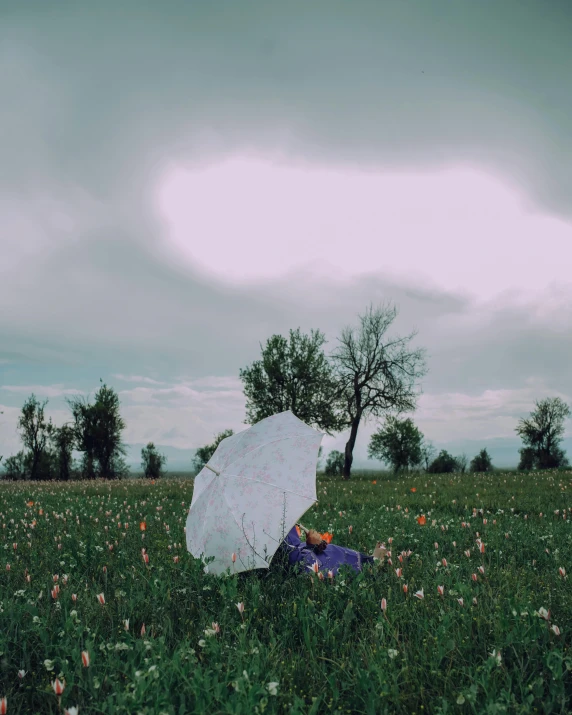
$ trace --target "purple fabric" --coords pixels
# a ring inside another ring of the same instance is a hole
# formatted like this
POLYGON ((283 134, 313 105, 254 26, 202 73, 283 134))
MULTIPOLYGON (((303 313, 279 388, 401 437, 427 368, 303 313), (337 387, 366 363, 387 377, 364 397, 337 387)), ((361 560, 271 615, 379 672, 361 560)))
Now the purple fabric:
POLYGON ((329 543, 322 553, 315 553, 312 546, 307 545, 305 541, 301 541, 294 526, 282 543, 280 548, 288 551, 288 562, 291 567, 300 562, 304 568, 302 572, 312 569, 314 562, 318 563, 319 570, 324 572, 324 576, 331 569, 335 576, 342 565, 346 565, 352 568, 356 573, 361 571, 363 563, 373 563, 373 556, 367 555, 349 548, 329 543))

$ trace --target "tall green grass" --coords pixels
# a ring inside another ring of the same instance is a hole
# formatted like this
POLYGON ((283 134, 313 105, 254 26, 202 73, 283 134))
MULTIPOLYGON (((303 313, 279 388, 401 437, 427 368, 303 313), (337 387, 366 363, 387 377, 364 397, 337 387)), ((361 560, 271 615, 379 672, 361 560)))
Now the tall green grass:
POLYGON ((183 529, 192 495, 192 479, 58 484, 0 484, 0 698, 7 696, 7 713, 57 713, 78 705, 80 713, 216 714, 289 713, 567 713, 572 711, 572 596, 568 574, 572 574, 572 471, 523 474, 503 471, 485 475, 409 475, 397 478, 381 473, 358 473, 349 481, 319 477, 319 503, 303 517, 303 524, 334 533, 334 542, 370 553, 377 539, 390 543, 393 565, 321 581, 314 575, 284 573, 277 562, 267 571, 220 579, 203 573, 202 564, 187 554, 183 529), (66 684, 60 703, 51 685, 57 677, 66 684), (82 650, 90 653, 89 667, 82 665, 82 650), (551 612, 547 621, 538 614, 540 608, 551 612), (399 553, 412 551, 400 564, 399 553), (235 604, 245 603, 242 616, 235 604), (414 594, 423 588, 423 600, 414 594))

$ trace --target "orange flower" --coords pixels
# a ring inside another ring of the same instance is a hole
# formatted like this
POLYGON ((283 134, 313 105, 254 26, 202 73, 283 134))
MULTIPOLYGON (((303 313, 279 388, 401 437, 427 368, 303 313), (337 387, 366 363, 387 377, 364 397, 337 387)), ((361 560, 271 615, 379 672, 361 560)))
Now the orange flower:
POLYGON ((333 534, 326 532, 323 534, 321 534, 321 538, 329 544, 330 543, 331 543, 333 536, 333 534))
POLYGON ((33 501, 29 501, 25 504, 29 507, 30 507, 34 506, 34 502, 33 501))
POLYGON ((416 491, 416 488, 414 487, 412 487, 410 491, 413 493, 417 492, 416 491))
POLYGON ((425 525, 426 523, 426 519, 425 515, 420 515, 422 516, 417 517, 417 521, 419 525, 425 525))
POLYGON ((375 484, 378 482, 376 480, 372 480, 372 484, 376 485, 375 484))
POLYGON ((141 531, 145 531, 146 529, 146 523, 145 521, 141 521, 140 524, 140 529, 141 531))

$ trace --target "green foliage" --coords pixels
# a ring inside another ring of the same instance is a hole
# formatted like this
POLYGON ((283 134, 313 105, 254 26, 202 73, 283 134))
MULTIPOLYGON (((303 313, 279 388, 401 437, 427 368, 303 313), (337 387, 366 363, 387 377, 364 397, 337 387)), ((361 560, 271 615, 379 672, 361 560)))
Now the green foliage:
POLYGON ((24 447, 28 450, 30 455, 29 470, 29 479, 51 479, 51 461, 46 453, 48 449, 50 440, 54 429, 51 419, 47 421, 45 417, 44 410, 48 400, 41 404, 33 393, 23 405, 18 422, 18 427, 24 447))
POLYGON ((343 474, 344 458, 344 454, 337 450, 332 450, 328 455, 324 472, 326 476, 340 476, 343 474))
POLYGON ((221 441, 233 435, 234 433, 232 429, 227 429, 216 436, 213 443, 197 449, 193 462, 193 467, 197 473, 203 469, 217 449, 221 441))
POLYGON ((462 473, 465 473, 467 466, 468 459, 466 455, 462 454, 463 455, 460 455, 455 458, 456 466, 456 471, 458 471, 462 473))
POLYGON ((491 459, 488 453, 486 448, 483 448, 479 454, 475 456, 471 462, 470 467, 470 472, 488 472, 493 471, 493 467, 491 459))
POLYGON ((164 455, 159 454, 153 442, 149 442, 146 447, 141 449, 142 465, 145 477, 153 479, 157 479, 163 475, 163 467, 167 460, 164 455))
POLYGON ((392 538, 393 566, 372 567, 355 577, 340 572, 333 580, 282 572, 273 559, 270 569, 222 579, 203 572, 203 564, 177 545, 192 497, 193 481, 164 480, 53 484, 3 484, 1 497, 6 529, 0 529, 0 547, 12 569, 0 568, 0 696, 8 697, 8 713, 57 713, 78 705, 80 713, 146 713, 230 713, 234 715, 350 713, 409 715, 413 713, 572 713, 572 591, 568 583, 572 550, 568 509, 572 472, 418 475, 403 475, 397 480, 372 471, 361 479, 356 471, 350 484, 340 478, 317 480, 319 502, 303 516, 304 525, 334 534, 333 543, 370 553, 376 541, 392 538), (57 676, 67 684, 59 704, 51 685, 57 676), (29 550, 21 525, 35 520, 29 550), (56 599, 50 593, 56 573, 60 589, 56 599), (82 666, 81 651, 90 653, 90 667, 82 666), (137 527, 138 520, 146 520, 145 540, 137 527), (476 543, 476 531, 487 549, 481 554, 476 543), (543 607, 550 611, 549 623, 538 614, 543 607), (414 517, 431 512, 423 526, 414 517), (145 565, 140 552, 143 544, 150 559, 145 565), (243 620, 235 604, 244 602, 243 620), (104 593, 105 605, 97 602, 98 593, 104 593), (382 613, 380 599, 386 599, 387 611, 382 613), (424 599, 413 596, 423 587, 424 599))
POLYGON ((76 442, 74 429, 71 425, 65 424, 60 427, 55 428, 52 435, 52 442, 54 453, 55 479, 66 481, 72 478, 73 464, 72 454, 76 442))
POLYGON ((422 462, 422 453, 421 449, 423 437, 420 431, 414 424, 411 418, 400 420, 395 417, 390 416, 386 418, 384 426, 372 435, 368 449, 368 458, 375 458, 390 465, 395 473, 417 466, 422 462))
POLYGON ((119 398, 114 389, 102 384, 95 396, 93 405, 81 397, 67 401, 71 408, 74 421, 73 428, 77 448, 82 454, 82 470, 86 478, 91 479, 98 477, 116 479, 127 475, 128 469, 123 458, 126 451, 121 439, 126 425, 119 412, 119 398))
POLYGON ((564 420, 572 414, 570 407, 563 402, 560 397, 555 397, 536 402, 536 409, 531 414, 529 419, 521 419, 515 430, 522 439, 525 446, 520 451, 521 457, 518 470, 564 468, 569 466, 569 462, 563 450, 559 447, 564 431, 564 420))
POLYGON ((27 455, 22 449, 15 455, 8 457, 4 462, 4 471, 3 478, 7 480, 16 481, 22 480, 28 478, 30 473, 30 454, 27 455))
POLYGON ((253 424, 269 416, 288 410, 304 422, 329 434, 343 429, 333 396, 336 386, 331 367, 321 348, 325 341, 324 335, 318 331, 312 331, 310 336, 301 334, 299 328, 291 331, 289 341, 281 335, 273 335, 262 349, 262 359, 253 363, 250 367, 240 370, 240 378, 244 384, 244 393, 247 399, 246 408, 247 416, 245 424, 253 424))
POLYGON ((445 450, 441 450, 438 456, 429 466, 428 472, 433 474, 457 472, 458 465, 455 458, 445 450))

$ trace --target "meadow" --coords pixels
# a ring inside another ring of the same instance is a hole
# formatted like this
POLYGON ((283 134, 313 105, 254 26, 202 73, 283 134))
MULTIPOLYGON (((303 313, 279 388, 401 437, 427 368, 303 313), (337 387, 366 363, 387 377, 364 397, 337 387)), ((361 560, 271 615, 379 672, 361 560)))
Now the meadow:
POLYGON ((341 573, 334 579, 287 573, 274 561, 269 571, 220 578, 204 574, 202 564, 186 551, 184 528, 193 488, 192 479, 135 480, 63 483, 0 483, 1 560, 0 565, 0 700, 0 713, 134 713, 147 715, 301 713, 408 713, 568 713, 572 711, 572 593, 568 580, 572 570, 572 471, 519 473, 498 471, 491 474, 408 475, 396 478, 386 474, 355 473, 350 481, 318 477, 319 502, 301 521, 307 526, 332 533, 334 542, 370 553, 379 538, 391 549, 391 563, 353 576, 341 573))

